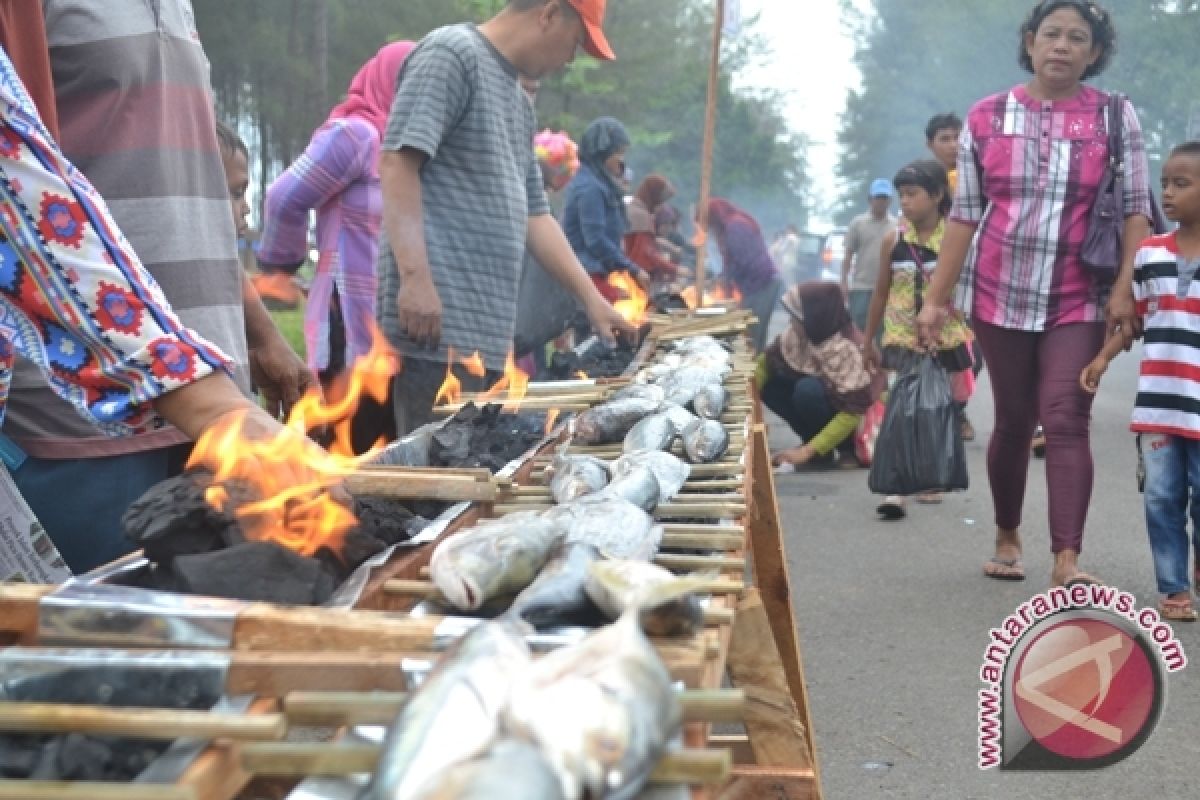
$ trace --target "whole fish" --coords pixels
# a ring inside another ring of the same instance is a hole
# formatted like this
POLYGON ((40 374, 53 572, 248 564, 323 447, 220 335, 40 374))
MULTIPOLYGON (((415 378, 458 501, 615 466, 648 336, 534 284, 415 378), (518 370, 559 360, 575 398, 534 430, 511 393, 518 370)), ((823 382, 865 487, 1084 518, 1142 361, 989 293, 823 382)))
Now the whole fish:
POLYGON ((665 393, 661 387, 651 384, 633 383, 614 393, 608 398, 608 402, 631 399, 645 399, 662 405, 665 399, 665 393))
POLYGON ((700 388, 693 399, 692 408, 698 416, 708 419, 719 419, 724 412, 728 404, 728 393, 722 384, 709 384, 700 388))
POLYGON ((617 400, 611 400, 586 411, 576 418, 574 431, 575 437, 580 443, 587 445, 606 444, 620 441, 638 421, 660 410, 661 402, 649 397, 628 397, 617 400))
POLYGON ((491 599, 520 591, 533 581, 548 559, 555 545, 563 538, 564 530, 556 521, 538 512, 522 512, 491 520, 487 520, 446 538, 437 546, 430 560, 431 577, 438 590, 451 606, 460 611, 474 611, 491 599))
POLYGON ((515 618, 482 623, 471 630, 449 649, 431 673, 403 705, 384 738, 379 764, 359 800, 411 800, 428 797, 446 770, 483 754, 499 733, 502 711, 508 705, 511 691, 518 677, 531 667, 531 655, 524 638, 531 631, 515 618))
POLYGON ((681 729, 681 713, 670 675, 640 628, 635 612, 573 644, 536 660, 524 679, 515 687, 504 719, 511 730, 535 742, 559 775, 565 797, 626 800, 638 796, 670 741, 681 729))
POLYGON ((601 492, 596 496, 621 498, 635 505, 646 512, 653 512, 660 502, 661 490, 656 474, 649 467, 642 465, 634 465, 625 470, 621 476, 617 477, 601 492))
POLYGON ((697 366, 686 366, 675 371, 661 383, 666 393, 666 402, 673 403, 686 407, 691 404, 696 395, 702 388, 712 384, 721 384, 723 380, 723 375, 706 368, 697 366))
POLYGON ((536 627, 542 627, 589 607, 586 586, 591 565, 602 557, 595 546, 581 542, 565 542, 560 545, 534 581, 515 598, 510 611, 536 627))
POLYGON ((655 475, 659 489, 659 503, 668 502, 679 493, 690 474, 691 468, 687 463, 670 453, 659 451, 644 451, 623 455, 611 466, 611 472, 617 480, 641 467, 646 467, 655 475))
POLYGON ((637 609, 643 630, 650 636, 668 636, 691 635, 704 627, 704 612, 696 593, 704 592, 714 576, 701 574, 678 576, 653 563, 625 560, 601 560, 590 565, 586 593, 593 603, 611 619, 617 619, 629 609, 637 609))
POLYGON ((733 358, 726 345, 716 338, 709 335, 688 337, 675 341, 673 351, 684 355, 699 352, 706 352, 723 355, 728 359, 733 358))
POLYGON ((627 453, 645 450, 669 450, 679 433, 676 423, 668 412, 660 412, 644 418, 634 425, 624 439, 623 446, 623 451, 627 453))
POLYGON ((656 556, 664 530, 641 508, 619 497, 600 494, 587 496, 544 512, 545 516, 564 528, 567 541, 590 544, 607 558, 622 558, 649 561, 656 556))
POLYGON ((730 440, 729 434, 722 423, 716 420, 706 419, 695 422, 684 432, 682 437, 685 452, 689 460, 693 463, 708 463, 715 462, 723 456, 728 448, 730 440))
POLYGON ((506 737, 501 739, 479 757, 451 768, 442 774, 436 786, 427 793, 420 795, 420 800, 566 800, 562 792, 562 785, 553 769, 535 745, 512 737, 506 737))
POLYGON ((555 502, 561 504, 600 490, 608 484, 610 477, 608 464, 602 460, 588 455, 568 455, 564 452, 559 452, 545 472, 555 502))

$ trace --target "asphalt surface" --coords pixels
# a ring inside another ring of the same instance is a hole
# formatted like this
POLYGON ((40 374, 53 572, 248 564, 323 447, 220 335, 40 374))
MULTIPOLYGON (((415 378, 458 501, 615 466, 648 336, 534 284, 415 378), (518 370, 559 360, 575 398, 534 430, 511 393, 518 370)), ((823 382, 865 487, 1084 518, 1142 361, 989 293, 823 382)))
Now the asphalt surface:
MULTIPOLYGON (((991 553, 994 527, 984 461, 987 440, 993 425, 991 391, 986 371, 968 411, 979 435, 967 448, 972 485, 968 491, 947 496, 942 506, 910 506, 906 520, 880 522, 873 511, 879 499, 868 493, 865 470, 808 472, 777 476, 777 490, 785 526, 795 605, 825 796, 831 800, 870 798, 1006 798, 1180 798, 1197 796, 1200 760, 1200 624, 1174 626, 1184 649, 1197 663, 1170 677, 1165 711, 1155 732, 1141 749, 1125 761, 1100 771, 1063 773, 982 772, 977 766, 979 672, 989 630, 1033 595, 1048 588, 1051 563, 1046 517, 1045 461, 1032 461, 1023 524, 1027 580, 1019 584, 986 579, 980 569, 991 553)), ((1143 607, 1157 604, 1141 501, 1135 483, 1136 455, 1127 423, 1136 384, 1137 356, 1125 354, 1114 363, 1096 400, 1093 425, 1097 474, 1081 566, 1107 583, 1134 593, 1143 607)), ((797 441, 784 422, 771 417, 772 446, 789 446, 797 441)))

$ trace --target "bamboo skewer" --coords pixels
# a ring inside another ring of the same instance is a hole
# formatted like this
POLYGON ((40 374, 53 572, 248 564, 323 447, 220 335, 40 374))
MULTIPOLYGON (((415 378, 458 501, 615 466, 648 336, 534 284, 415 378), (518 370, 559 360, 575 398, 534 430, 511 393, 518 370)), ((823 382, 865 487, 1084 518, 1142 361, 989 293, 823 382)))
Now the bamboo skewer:
POLYGON ((204 800, 191 787, 157 784, 8 780, 0 780, 0 800, 204 800))
MULTIPOLYGON (((243 746, 239 754, 242 767, 247 771, 257 775, 284 776, 339 776, 373 772, 378 765, 381 749, 378 745, 356 744, 256 743, 243 746)), ((703 785, 724 783, 732 769, 732 756, 729 750, 679 750, 665 754, 651 776, 650 782, 657 785, 685 783, 703 785)))
MULTIPOLYGON (((0 703, 0 731, 12 733, 62 734, 79 733, 156 740, 173 740, 181 738, 226 739, 241 741, 282 741, 294 725, 392 724, 407 695, 400 692, 295 692, 284 697, 282 713, 246 714, 152 708, 129 708, 40 703, 0 703)), ((746 699, 744 692, 738 690, 683 690, 678 695, 686 722, 735 722, 744 718, 746 699)))
MULTIPOLYGON (((428 598, 437 596, 437 590, 433 583, 427 580, 393 579, 385 582, 382 588, 385 593, 389 594, 428 598)), ((698 593, 708 593, 714 595, 741 594, 745 589, 745 584, 740 580, 725 578, 714 578, 697 589, 698 593)))

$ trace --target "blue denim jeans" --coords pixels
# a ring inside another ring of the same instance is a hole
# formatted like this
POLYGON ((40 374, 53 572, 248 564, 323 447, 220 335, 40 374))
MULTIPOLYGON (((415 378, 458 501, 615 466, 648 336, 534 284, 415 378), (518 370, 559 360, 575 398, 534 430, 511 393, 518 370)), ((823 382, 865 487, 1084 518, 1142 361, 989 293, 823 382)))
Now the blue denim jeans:
POLYGON ((1193 531, 1192 539, 1200 549, 1200 441, 1167 434, 1143 434, 1138 436, 1138 444, 1145 466, 1144 504, 1146 520, 1159 593, 1167 595, 1191 591, 1192 563, 1189 550, 1188 519, 1190 513, 1193 531))

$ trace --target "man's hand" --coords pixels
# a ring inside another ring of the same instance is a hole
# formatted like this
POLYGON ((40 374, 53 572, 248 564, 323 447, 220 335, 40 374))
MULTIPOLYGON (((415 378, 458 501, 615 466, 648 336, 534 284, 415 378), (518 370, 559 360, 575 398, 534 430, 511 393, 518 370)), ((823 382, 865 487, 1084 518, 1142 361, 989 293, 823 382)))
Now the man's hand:
POLYGON ((436 287, 430 279, 413 275, 405 275, 397 297, 399 323, 402 331, 417 344, 432 350, 438 347, 440 340, 443 308, 436 287))
POLYGON ((927 349, 934 349, 940 340, 941 330, 949 313, 946 308, 937 306, 927 302, 923 306, 916 319, 918 338, 920 346, 927 349))
POLYGON ((306 365, 280 335, 267 338, 263 344, 249 349, 249 364, 253 383, 263 396, 267 413, 275 418, 286 417, 294 405, 309 388, 315 385, 314 376, 306 365))
POLYGON ((862 348, 864 367, 868 372, 874 374, 882 369, 882 355, 873 338, 864 341, 862 348))
POLYGON ((1080 377, 1080 385, 1083 390, 1088 393, 1093 394, 1097 392, 1100 381, 1107 369, 1109 362, 1107 358, 1104 354, 1100 354, 1082 370, 1080 377))
POLYGON ((612 306, 597 295, 599 301, 589 304, 586 310, 590 323, 598 336, 607 343, 612 344, 622 338, 636 342, 637 334, 637 328, 621 316, 612 306))

